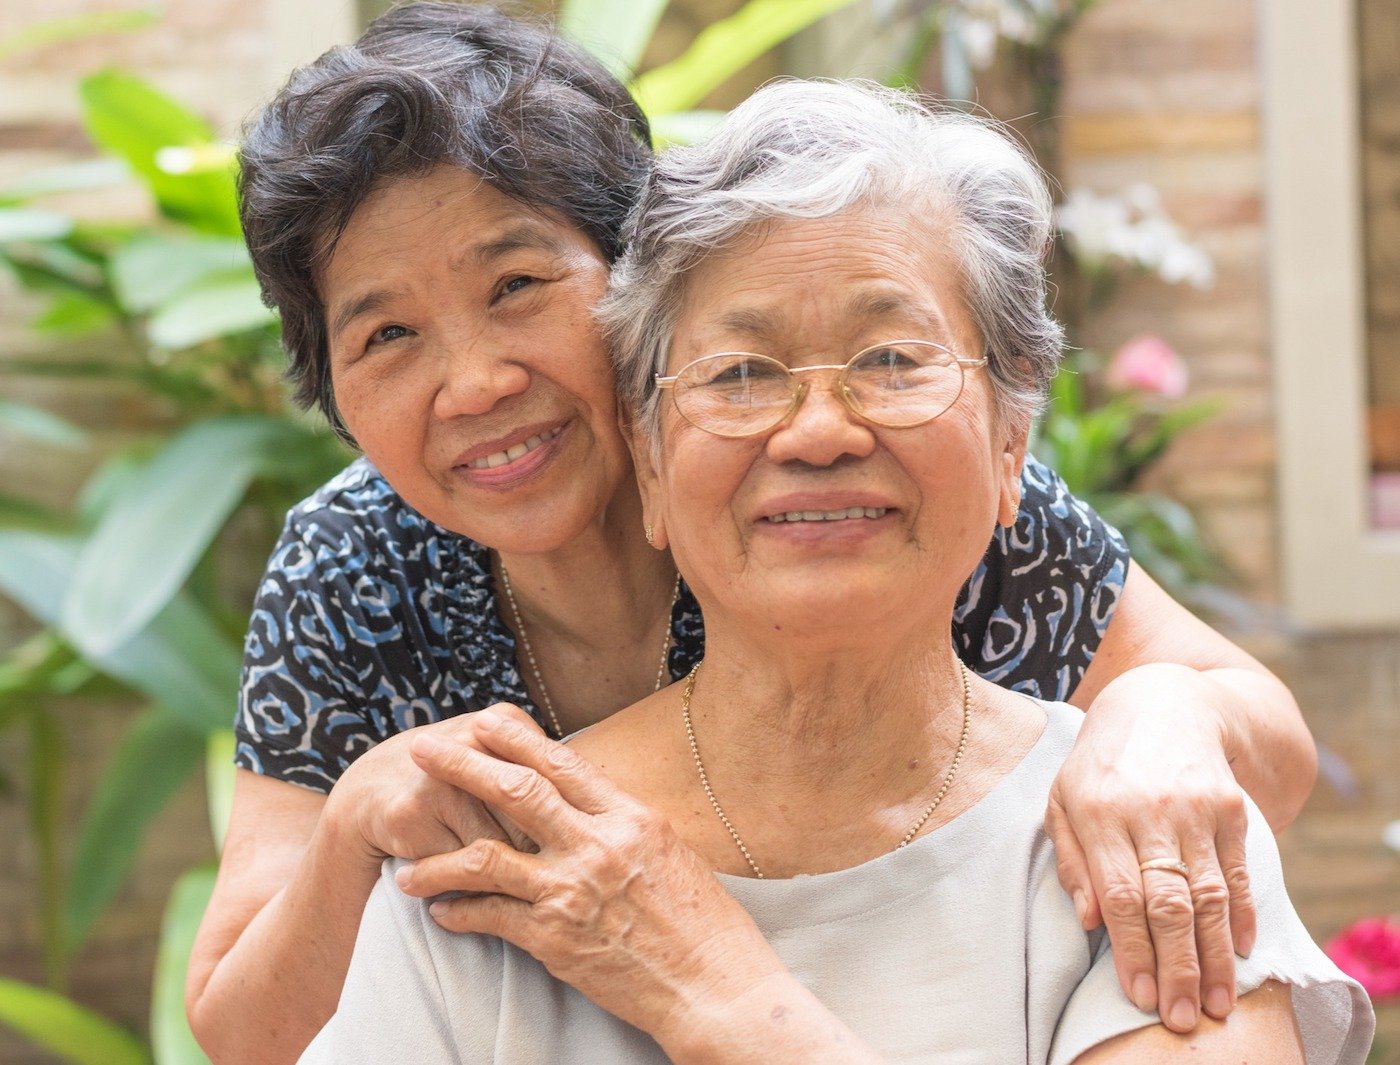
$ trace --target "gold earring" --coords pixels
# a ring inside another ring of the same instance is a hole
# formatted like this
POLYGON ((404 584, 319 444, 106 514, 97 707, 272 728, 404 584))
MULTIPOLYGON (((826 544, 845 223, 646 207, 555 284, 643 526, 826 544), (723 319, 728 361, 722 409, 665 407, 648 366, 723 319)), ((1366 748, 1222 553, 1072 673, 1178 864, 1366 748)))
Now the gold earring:
POLYGON ((652 524, 648 523, 645 526, 645 539, 648 544, 654 546, 654 530, 652 524))

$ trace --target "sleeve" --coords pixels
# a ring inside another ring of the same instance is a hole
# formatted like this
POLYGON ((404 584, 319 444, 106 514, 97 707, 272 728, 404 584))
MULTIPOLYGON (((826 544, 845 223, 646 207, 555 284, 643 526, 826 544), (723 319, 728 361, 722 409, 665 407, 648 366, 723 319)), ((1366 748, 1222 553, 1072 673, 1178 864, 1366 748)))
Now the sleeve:
MULTIPOLYGON (((472 1040, 468 1015, 484 1018, 499 1000, 499 979, 494 996, 487 976, 492 970, 487 958, 479 958, 471 996, 456 996, 450 1013, 431 944, 434 936, 447 936, 429 918, 426 901, 402 894, 392 876, 402 860, 388 859, 364 911, 355 948, 336 1012, 299 1059, 300 1065, 382 1065, 387 1062, 410 1062, 414 1065, 462 1065, 463 1061, 492 1061, 495 1025, 480 1025, 482 1040, 472 1040)), ((463 951, 491 951, 491 941, 481 936, 456 937, 463 951)), ((493 971, 500 973, 498 958, 493 971)))
POLYGON ((244 769, 326 793, 352 761, 375 742, 353 663, 356 622, 345 613, 355 596, 345 577, 323 565, 314 548, 293 518, 284 530, 259 587, 246 638, 235 729, 236 742, 235 763, 244 769))
MULTIPOLYGON (((1249 810, 1247 854, 1252 890, 1258 913, 1258 939, 1249 959, 1236 959, 1237 992, 1243 996, 1271 979, 1291 986, 1293 1008, 1308 1065, 1363 1065, 1374 1033, 1375 1019, 1371 1004, 1359 984, 1338 969, 1309 936, 1286 894, 1278 850, 1271 830, 1256 806, 1247 799, 1249 810)), ((1157 1015, 1140 1012, 1121 992, 1106 936, 1091 969, 1072 994, 1059 1020, 1050 1057, 1050 1065, 1070 1065, 1082 1053, 1111 1037, 1157 1023, 1157 1015)))
POLYGON ((1068 700, 1094 656, 1111 619, 1127 575, 1129 553, 1122 535, 1075 495, 1053 471, 1028 456, 1022 476, 1022 503, 1014 528, 999 528, 980 564, 961 593, 954 612, 953 634, 956 650, 971 669, 995 683, 1048 701, 1068 700))

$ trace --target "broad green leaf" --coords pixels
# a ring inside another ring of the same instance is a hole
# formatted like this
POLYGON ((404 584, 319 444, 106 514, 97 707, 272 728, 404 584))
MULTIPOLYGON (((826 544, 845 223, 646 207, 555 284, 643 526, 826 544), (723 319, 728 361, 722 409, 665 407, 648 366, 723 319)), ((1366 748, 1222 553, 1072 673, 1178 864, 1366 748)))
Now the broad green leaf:
POLYGON ((40 332, 68 336, 89 334, 111 326, 118 320, 118 314, 111 304, 81 291, 74 290, 60 293, 46 310, 33 320, 30 327, 40 332))
POLYGON ((64 923, 66 886, 61 851, 64 818, 63 799, 65 770, 63 735, 57 724, 41 706, 34 706, 30 718, 28 808, 31 832, 38 854, 38 897, 40 913, 41 937, 46 983, 55 990, 66 990, 68 954, 64 923))
POLYGON ((164 914, 152 992, 151 1035, 156 1065, 208 1065, 208 1061, 190 1031, 184 1004, 185 977, 196 934, 213 891, 217 871, 212 865, 189 870, 180 877, 172 891, 164 914))
POLYGON ((17 434, 33 441, 74 450, 84 447, 88 444, 87 434, 75 425, 43 409, 14 401, 0 399, 0 432, 17 434))
POLYGON ((262 303, 260 285, 250 269, 207 278, 191 287, 162 306, 149 320, 148 333, 153 343, 165 348, 180 349, 211 340, 267 326, 277 321, 276 313, 262 303))
POLYGON ((160 13, 154 9, 134 9, 123 11, 94 11, 76 15, 52 19, 31 25, 0 39, 0 60, 34 49, 111 32, 127 32, 145 27, 159 21, 160 13))
POLYGON ((639 76, 631 87, 635 97, 650 117, 694 108, 713 90, 764 53, 833 12, 850 5, 856 0, 751 0, 732 16, 711 24, 697 36, 688 50, 673 61, 639 76))
MULTIPOLYGON (((123 643, 102 654, 86 656, 92 664, 133 689, 146 694, 198 728, 209 730, 228 727, 240 663, 239 649, 221 633, 210 617, 184 594, 174 596, 149 625, 123 643)), ((75 537, 24 530, 0 529, 0 593, 10 596, 43 623, 55 626, 76 568, 81 542, 75 537)))
POLYGON ((725 112, 714 110, 692 110, 659 115, 652 120, 651 126, 656 149, 660 150, 675 145, 690 145, 706 137, 725 118, 725 112))
POLYGON ((116 252, 112 257, 109 269, 113 287, 123 308, 134 314, 150 312, 190 285, 211 275, 251 270, 251 263, 242 241, 228 238, 183 238, 154 234, 145 234, 116 252))
POLYGON ((43 196, 109 187, 131 179, 132 173, 129 167, 122 159, 101 158, 48 167, 29 173, 12 183, 0 188, 0 205, 13 205, 43 196))
POLYGON ((83 686, 93 675, 93 669, 78 657, 75 651, 52 631, 46 631, 29 638, 0 659, 0 700, 24 700, 31 704, 39 697, 70 694, 83 686))
POLYGON ((205 760, 207 802, 212 831, 217 851, 222 853, 225 836, 231 813, 235 780, 235 768, 236 738, 231 728, 212 732, 207 741, 205 760))
POLYGON ((234 169, 172 174, 157 161, 161 150, 176 147, 199 149, 218 143, 208 124, 168 96, 138 78, 114 69, 86 77, 81 86, 85 125, 92 139, 107 151, 124 159, 148 186, 164 213, 205 233, 235 237, 240 235, 234 169))
POLYGON ((139 476, 126 486, 126 493, 108 508, 83 551, 62 611, 61 626, 82 652, 95 656, 104 655, 136 634, 176 593, 243 497, 263 458, 293 434, 285 422, 270 418, 236 417, 199 422, 178 433, 139 476))
POLYGON ((16 980, 0 978, 0 1021, 20 1033, 33 1043, 75 1065, 150 1065, 150 1056, 137 1038, 111 1021, 59 994, 16 980))
POLYGON ((101 465, 91 476, 80 491, 76 507, 79 520, 87 527, 94 527, 105 512, 119 500, 129 495, 158 450, 157 441, 145 440, 118 452, 101 465))
POLYGON ((92 925, 126 879, 150 824, 200 764, 205 748, 205 734, 161 707, 143 712, 131 723, 116 749, 83 816, 71 869, 66 924, 69 950, 76 953, 86 939, 92 925))
POLYGON ((87 249, 76 246, 80 243, 76 237, 71 236, 63 241, 51 241, 0 250, 21 284, 32 290, 44 292, 66 292, 74 290, 92 292, 102 289, 105 283, 101 265, 87 249))
POLYGON ((556 28, 563 34, 592 51, 617 78, 626 79, 634 74, 653 35, 657 24, 670 0, 565 0, 559 11, 556 28))
POLYGON ((73 221, 68 216, 54 211, 23 207, 0 207, 0 244, 8 243, 57 240, 67 236, 73 231, 73 221))

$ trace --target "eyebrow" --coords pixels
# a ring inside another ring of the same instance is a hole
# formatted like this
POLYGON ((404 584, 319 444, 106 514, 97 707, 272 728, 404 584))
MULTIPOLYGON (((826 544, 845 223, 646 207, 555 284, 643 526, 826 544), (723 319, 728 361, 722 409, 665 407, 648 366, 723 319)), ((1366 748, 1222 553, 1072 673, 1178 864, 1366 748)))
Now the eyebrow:
MULTIPOLYGON (((843 313, 850 318, 863 321, 879 320, 899 317, 917 322, 921 328, 932 334, 928 339, 945 342, 952 338, 946 321, 937 308, 925 302, 898 293, 867 290, 848 295, 842 304, 843 313)), ((783 309, 739 308, 724 313, 716 319, 715 326, 727 333, 735 333, 761 341, 770 341, 784 332, 783 309)))
MULTIPOLYGON (((456 271, 471 268, 484 269, 494 261, 515 251, 530 249, 561 255, 565 250, 563 243, 550 234, 529 223, 523 222, 511 227, 493 239, 468 247, 450 266, 456 271)), ((334 314, 331 324, 331 336, 336 339, 355 319, 381 311, 403 292, 399 289, 375 289, 350 300, 334 314)))

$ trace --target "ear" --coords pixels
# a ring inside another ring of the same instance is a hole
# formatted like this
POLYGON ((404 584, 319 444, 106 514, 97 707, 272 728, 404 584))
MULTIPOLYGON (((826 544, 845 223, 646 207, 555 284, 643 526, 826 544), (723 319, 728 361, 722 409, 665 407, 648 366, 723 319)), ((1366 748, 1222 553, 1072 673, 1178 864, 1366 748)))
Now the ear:
POLYGON ((1022 494, 1022 477, 1027 449, 1028 431, 1013 430, 1000 455, 998 524, 1011 529, 1016 523, 1020 510, 1022 494))
POLYGON ((668 544, 664 518, 664 495, 657 467, 653 438, 639 427, 637 421, 628 413, 619 412, 619 425, 631 453, 634 471, 638 483, 643 510, 643 522, 652 530, 651 545, 659 550, 665 550, 668 544))

